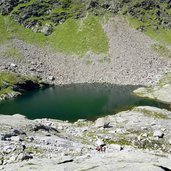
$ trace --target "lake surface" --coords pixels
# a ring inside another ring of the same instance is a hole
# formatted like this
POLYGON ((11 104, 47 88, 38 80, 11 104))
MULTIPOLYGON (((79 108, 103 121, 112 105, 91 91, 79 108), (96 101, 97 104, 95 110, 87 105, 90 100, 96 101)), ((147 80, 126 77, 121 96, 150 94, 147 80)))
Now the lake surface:
POLYGON ((60 87, 60 86, 51 87, 46 89, 41 90, 37 90, 30 92, 28 92, 21 96, 14 99, 9 100, 0 102, 0 114, 14 114, 18 113, 22 114, 26 116, 30 119, 43 118, 50 118, 64 120, 75 121, 81 119, 95 120, 96 118, 110 114, 114 114, 118 112, 123 110, 127 110, 134 106, 143 105, 148 105, 165 108, 167 106, 161 103, 155 101, 137 97, 132 95, 132 91, 139 87, 137 86, 121 86, 109 84, 100 84, 98 83, 90 84, 76 84, 65 86, 60 87))

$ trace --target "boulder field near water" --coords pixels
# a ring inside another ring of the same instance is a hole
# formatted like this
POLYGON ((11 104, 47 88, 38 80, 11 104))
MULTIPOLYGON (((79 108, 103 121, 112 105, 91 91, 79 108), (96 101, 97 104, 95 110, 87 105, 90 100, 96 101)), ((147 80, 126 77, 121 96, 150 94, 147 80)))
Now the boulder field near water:
POLYGON ((161 79, 156 85, 147 87, 143 87, 139 88, 134 91, 135 94, 141 97, 144 97, 156 100, 164 103, 171 104, 171 73, 168 73, 164 75, 161 79))
POLYGON ((0 115, 0 170, 10 171, 15 170, 56 170, 60 171, 67 170, 79 171, 84 170, 103 170, 140 171, 161 171, 165 169, 171 169, 171 112, 169 111, 153 107, 143 106, 145 107, 136 107, 129 111, 124 111, 115 115, 111 115, 98 119, 94 122, 81 119, 76 122, 72 123, 64 121, 48 119, 42 119, 30 120, 21 115, 17 114, 12 116, 6 115, 0 115), (102 150, 98 150, 101 145, 102 150))

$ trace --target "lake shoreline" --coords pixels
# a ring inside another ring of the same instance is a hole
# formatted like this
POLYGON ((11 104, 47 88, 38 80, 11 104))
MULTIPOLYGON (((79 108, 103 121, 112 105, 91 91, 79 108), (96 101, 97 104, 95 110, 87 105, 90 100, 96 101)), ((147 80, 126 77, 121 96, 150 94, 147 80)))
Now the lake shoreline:
POLYGON ((170 150, 171 138, 170 132, 171 128, 170 122, 171 116, 169 111, 153 107, 149 107, 136 107, 130 111, 126 111, 100 118, 94 122, 81 119, 73 123, 51 119, 42 119, 30 120, 23 116, 18 114, 10 116, 8 115, 0 115, 0 140, 1 144, 0 149, 0 169, 7 171, 18 170, 61 170, 65 169, 74 170, 84 170, 90 168, 100 169, 105 166, 113 170, 119 170, 123 165, 125 166, 122 170, 136 170, 134 169, 144 170, 144 168, 154 170, 161 170, 159 166, 162 166, 166 168, 171 168, 170 162, 171 152, 170 150), (103 144, 105 151, 98 151, 96 148, 103 144))

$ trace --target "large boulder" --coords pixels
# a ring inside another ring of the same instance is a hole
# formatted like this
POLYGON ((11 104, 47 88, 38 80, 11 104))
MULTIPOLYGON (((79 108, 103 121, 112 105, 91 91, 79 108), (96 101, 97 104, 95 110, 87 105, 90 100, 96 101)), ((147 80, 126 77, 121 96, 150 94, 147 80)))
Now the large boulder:
POLYGON ((94 127, 98 128, 103 127, 104 128, 110 125, 108 124, 110 123, 107 118, 99 118, 95 121, 94 126, 94 127))
POLYGON ((164 134, 161 130, 156 130, 155 132, 154 130, 153 136, 159 138, 163 138, 164 134))

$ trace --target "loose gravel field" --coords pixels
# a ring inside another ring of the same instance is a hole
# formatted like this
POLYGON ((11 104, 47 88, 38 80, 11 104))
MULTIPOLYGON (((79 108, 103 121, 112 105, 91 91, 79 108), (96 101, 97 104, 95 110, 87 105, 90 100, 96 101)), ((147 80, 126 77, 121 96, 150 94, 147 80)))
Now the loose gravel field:
POLYGON ((151 45, 157 43, 146 36, 142 33, 129 27, 129 25, 121 18, 116 16, 110 19, 104 26, 105 31, 109 39, 109 45, 110 45, 108 54, 101 54, 97 55, 90 52, 88 52, 84 57, 80 57, 72 55, 65 55, 61 53, 57 53, 46 49, 42 49, 37 47, 33 45, 28 44, 22 41, 17 39, 13 39, 5 45, 1 45, 0 50, 0 70, 9 70, 30 75, 35 75, 41 77, 45 80, 48 80, 49 76, 55 76, 54 84, 63 84, 78 83, 91 82, 89 83, 98 82, 107 82, 115 84, 120 84, 124 85, 128 84, 135 85, 150 85, 155 83, 159 80, 161 75, 171 69, 171 60, 160 56, 152 50, 151 45), (5 57, 5 48, 7 45, 16 49, 20 52, 21 56, 19 59, 5 57), (11 63, 15 63, 18 65, 15 67, 11 67, 11 63))

